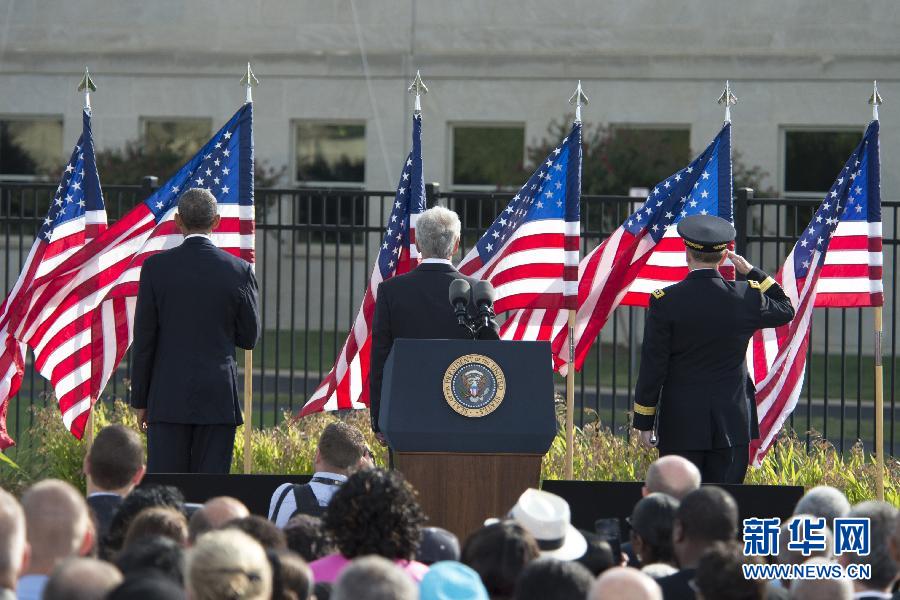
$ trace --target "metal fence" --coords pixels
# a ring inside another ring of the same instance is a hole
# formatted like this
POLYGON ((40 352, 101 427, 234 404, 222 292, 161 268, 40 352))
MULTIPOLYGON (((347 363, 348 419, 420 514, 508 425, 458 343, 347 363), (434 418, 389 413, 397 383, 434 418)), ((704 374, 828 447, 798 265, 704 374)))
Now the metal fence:
MULTIPOLYGON (((361 302, 394 197, 392 192, 314 189, 257 189, 257 263, 264 334, 254 353, 254 425, 271 426, 281 420, 285 412, 297 412, 333 364, 361 302)), ((874 442, 872 309, 818 309, 815 314, 804 391, 789 424, 801 435, 822 434, 843 450, 861 438, 869 450, 874 442)), ((576 381, 576 421, 581 424, 598 420, 626 436, 633 390, 639 364, 639 349, 645 312, 642 308, 620 307, 603 330, 576 381)), ((819 203, 818 199, 756 199, 746 190, 738 190, 735 203, 738 251, 769 272, 776 271, 819 203)), ((5 291, 11 289, 56 186, 0 182, 0 267, 5 291)), ((883 202, 885 285, 885 450, 894 455, 896 431, 896 288, 897 244, 895 234, 900 202, 883 202)), ((463 226, 462 253, 468 250, 511 198, 507 193, 440 193, 437 186, 428 186, 429 205, 438 202, 459 212, 463 226)), ((642 199, 586 196, 582 200, 582 252, 587 253, 619 225, 642 199)), ((10 434, 17 438, 31 423, 31 406, 49 403, 48 384, 28 366, 22 390, 8 412, 10 434)), ((111 222, 151 192, 149 185, 103 189, 111 222)), ((128 357, 106 388, 104 399, 128 398, 128 357)))

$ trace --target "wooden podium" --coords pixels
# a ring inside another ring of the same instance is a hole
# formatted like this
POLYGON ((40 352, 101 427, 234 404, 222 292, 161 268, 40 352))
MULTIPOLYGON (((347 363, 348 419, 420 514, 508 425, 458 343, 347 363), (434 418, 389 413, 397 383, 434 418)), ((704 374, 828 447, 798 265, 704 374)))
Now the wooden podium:
POLYGON ((432 525, 446 528, 463 540, 489 517, 504 517, 525 489, 539 486, 541 462, 556 434, 550 347, 548 343, 453 340, 415 340, 397 339, 385 367, 379 425, 393 451, 394 465, 419 492, 419 500, 432 525))

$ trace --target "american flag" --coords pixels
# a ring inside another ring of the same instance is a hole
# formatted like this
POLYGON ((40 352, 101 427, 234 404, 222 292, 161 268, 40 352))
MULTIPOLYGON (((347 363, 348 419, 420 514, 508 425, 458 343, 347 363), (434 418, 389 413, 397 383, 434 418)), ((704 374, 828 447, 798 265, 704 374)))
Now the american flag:
POLYGON ((567 310, 577 308, 578 268, 580 237, 580 208, 582 157, 582 124, 574 123, 571 130, 558 146, 551 151, 458 266, 460 273, 491 282, 498 294, 493 306, 497 313, 515 310, 504 323, 500 332, 502 339, 524 340, 549 339, 549 332, 557 321, 563 325, 567 319, 567 310))
POLYGON ((795 407, 803 384, 813 307, 866 307, 883 305, 882 263, 882 231, 880 201, 879 122, 873 121, 793 249, 776 277, 793 304, 797 313, 792 322, 779 328, 762 330, 755 334, 748 348, 748 369, 756 387, 756 400, 761 438, 751 443, 751 463, 758 466, 771 446, 783 424, 795 407))
POLYGON ((369 373, 372 321, 380 282, 415 268, 419 257, 415 244, 415 225, 418 215, 424 211, 426 202, 422 162, 421 137, 421 114, 413 117, 412 148, 405 162, 391 212, 388 218, 385 233, 363 300, 352 327, 333 367, 301 410, 300 417, 317 412, 367 407, 369 402, 369 373))
POLYGON ((10 335, 10 315, 30 289, 35 280, 44 276, 106 229, 107 219, 95 160, 89 108, 83 111, 83 131, 62 174, 59 184, 20 274, 12 289, 0 308, 0 338, 5 342, 0 358, 0 450, 15 445, 6 428, 6 416, 9 402, 18 392, 23 376, 26 345, 10 335))
POLYGON ((37 370, 52 383, 66 427, 78 438, 82 436, 91 408, 122 359, 132 340, 133 321, 141 266, 149 256, 181 244, 183 238, 173 220, 180 194, 192 187, 207 188, 217 197, 221 222, 212 237, 218 247, 252 262, 254 242, 252 103, 244 105, 200 151, 152 196, 137 206, 91 242, 71 255, 45 275, 37 277, 17 316, 15 336, 33 349, 37 370))
MULTIPOLYGON (((592 344, 616 307, 621 304, 647 306, 651 292, 682 280, 688 274, 684 244, 676 230, 677 223, 687 215, 710 214, 732 221, 731 125, 727 122, 710 144, 692 163, 655 186, 644 203, 637 208, 614 233, 582 260, 579 269, 578 309, 575 328, 575 367, 580 370, 592 344)), ((562 327, 553 336, 554 352, 560 361, 569 362, 568 328, 562 327)), ((722 272, 727 277, 734 278, 734 267, 729 262, 722 272)))

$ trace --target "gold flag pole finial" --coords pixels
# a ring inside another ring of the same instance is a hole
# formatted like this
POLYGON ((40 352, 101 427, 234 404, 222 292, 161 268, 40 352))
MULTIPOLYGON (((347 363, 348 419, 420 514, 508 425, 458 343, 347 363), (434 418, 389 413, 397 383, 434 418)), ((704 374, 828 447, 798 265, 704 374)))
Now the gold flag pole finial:
POLYGON ((422 111, 421 104, 421 96, 422 96, 428 93, 428 89, 425 85, 421 77, 419 69, 417 71, 416 76, 408 89, 408 93, 415 94, 415 100, 414 111, 416 115, 420 115, 422 111))
POLYGON ((84 92, 85 98, 85 103, 84 107, 87 109, 91 109, 90 100, 90 93, 98 90, 90 75, 88 67, 85 67, 84 75, 77 89, 80 92, 84 92))
POLYGON ((258 86, 259 82, 253 73, 251 67, 251 65, 248 61, 247 65, 247 69, 245 74, 240 81, 240 84, 246 87, 246 103, 252 103, 252 88, 258 86))
POLYGON ((579 80, 575 91, 569 99, 569 103, 576 106, 575 119, 576 123, 582 123, 581 107, 589 104, 589 100, 582 88, 581 80, 579 80))
POLYGON ((738 100, 736 96, 731 92, 730 83, 727 79, 723 93, 722 93, 716 102, 721 105, 724 104, 725 108, 725 122, 730 124, 731 118, 730 107, 736 104, 738 100))

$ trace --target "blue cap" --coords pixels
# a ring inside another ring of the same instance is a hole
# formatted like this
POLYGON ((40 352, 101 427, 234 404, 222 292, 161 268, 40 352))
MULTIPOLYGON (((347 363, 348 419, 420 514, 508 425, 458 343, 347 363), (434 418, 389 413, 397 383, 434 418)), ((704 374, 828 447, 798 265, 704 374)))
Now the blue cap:
POLYGON ((433 564, 423 578, 420 585, 420 600, 490 600, 487 591, 478 574, 472 568, 457 562, 443 561, 433 564))

